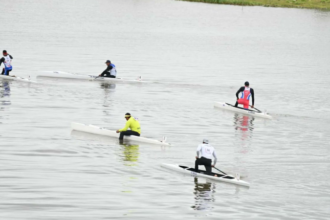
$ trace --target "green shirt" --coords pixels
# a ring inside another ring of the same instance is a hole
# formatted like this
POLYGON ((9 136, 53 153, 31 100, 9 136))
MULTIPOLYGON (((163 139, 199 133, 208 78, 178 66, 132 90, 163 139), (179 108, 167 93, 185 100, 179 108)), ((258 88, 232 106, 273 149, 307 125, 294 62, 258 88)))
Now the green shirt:
POLYGON ((138 132, 140 135, 141 131, 139 120, 138 122, 134 117, 130 117, 130 118, 126 123, 125 127, 119 130, 120 132, 125 131, 129 130, 127 129, 129 128, 133 131, 138 132))

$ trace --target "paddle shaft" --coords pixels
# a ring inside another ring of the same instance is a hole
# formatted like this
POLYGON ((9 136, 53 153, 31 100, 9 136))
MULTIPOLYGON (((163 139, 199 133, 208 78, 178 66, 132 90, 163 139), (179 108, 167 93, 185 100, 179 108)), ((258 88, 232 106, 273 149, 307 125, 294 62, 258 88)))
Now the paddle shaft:
POLYGON ((260 112, 262 112, 262 111, 254 107, 252 107, 251 105, 249 106, 255 109, 260 112))
POLYGON ((212 168, 214 168, 222 173, 226 175, 228 175, 228 174, 215 167, 212 168))
POLYGON ((93 82, 95 79, 96 79, 100 77, 101 76, 98 76, 92 79, 93 82))

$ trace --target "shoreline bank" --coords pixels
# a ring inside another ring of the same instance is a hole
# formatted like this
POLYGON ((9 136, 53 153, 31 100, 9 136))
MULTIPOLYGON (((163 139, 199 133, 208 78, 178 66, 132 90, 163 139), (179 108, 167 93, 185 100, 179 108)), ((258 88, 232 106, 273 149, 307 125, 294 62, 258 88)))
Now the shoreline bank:
POLYGON ((294 8, 315 9, 330 10, 330 0, 183 0, 181 1, 200 2, 205 3, 222 4, 233 5, 250 6, 254 6, 273 7, 294 8))

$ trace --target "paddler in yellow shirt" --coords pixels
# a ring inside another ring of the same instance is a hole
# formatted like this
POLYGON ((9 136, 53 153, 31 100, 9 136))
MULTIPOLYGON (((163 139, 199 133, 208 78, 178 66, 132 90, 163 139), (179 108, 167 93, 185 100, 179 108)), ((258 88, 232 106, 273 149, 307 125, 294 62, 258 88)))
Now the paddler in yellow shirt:
POLYGON ((134 135, 135 136, 140 136, 141 131, 140 126, 140 124, 138 120, 136 120, 133 116, 132 118, 130 113, 126 113, 125 116, 125 117, 127 121, 125 127, 116 131, 117 133, 121 133, 120 134, 119 140, 123 140, 123 137, 126 136, 134 135), (130 130, 127 129, 130 128, 130 130))

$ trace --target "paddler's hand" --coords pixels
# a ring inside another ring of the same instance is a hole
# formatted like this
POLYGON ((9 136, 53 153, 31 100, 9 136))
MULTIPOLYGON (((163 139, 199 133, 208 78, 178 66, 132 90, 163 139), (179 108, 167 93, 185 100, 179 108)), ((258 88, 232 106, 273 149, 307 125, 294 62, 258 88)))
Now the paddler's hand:
POLYGON ((212 165, 213 168, 215 165, 212 165))
POLYGON ((198 159, 197 155, 195 158, 198 159))
POLYGON ((116 133, 120 133, 119 129, 118 131, 117 129, 116 133))
POLYGON ((254 108, 254 105, 253 105, 250 107, 254 108))

